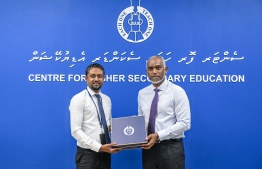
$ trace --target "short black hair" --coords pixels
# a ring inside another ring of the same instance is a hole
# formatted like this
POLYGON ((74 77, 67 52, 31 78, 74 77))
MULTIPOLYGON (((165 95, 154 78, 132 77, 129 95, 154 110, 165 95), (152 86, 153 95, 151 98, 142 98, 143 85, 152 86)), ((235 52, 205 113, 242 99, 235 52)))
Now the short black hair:
POLYGON ((97 63, 93 63, 91 64, 86 68, 85 75, 87 76, 91 68, 98 68, 102 70, 103 71, 103 75, 105 75, 105 71, 103 66, 97 63))

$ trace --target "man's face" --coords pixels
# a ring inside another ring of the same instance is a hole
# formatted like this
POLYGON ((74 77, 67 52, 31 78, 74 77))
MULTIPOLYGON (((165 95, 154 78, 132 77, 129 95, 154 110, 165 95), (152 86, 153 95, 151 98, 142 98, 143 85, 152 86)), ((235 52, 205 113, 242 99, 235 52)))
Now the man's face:
POLYGON ((155 87, 156 87, 160 86, 165 79, 164 77, 166 72, 167 72, 168 68, 166 66, 164 69, 164 65, 162 59, 158 57, 155 57, 151 58, 151 59, 147 61, 147 71, 146 69, 149 78, 152 82, 155 87))
POLYGON ((104 82, 104 76, 103 71, 99 68, 91 68, 85 78, 88 85, 90 89, 91 89, 95 92, 98 93, 104 82))

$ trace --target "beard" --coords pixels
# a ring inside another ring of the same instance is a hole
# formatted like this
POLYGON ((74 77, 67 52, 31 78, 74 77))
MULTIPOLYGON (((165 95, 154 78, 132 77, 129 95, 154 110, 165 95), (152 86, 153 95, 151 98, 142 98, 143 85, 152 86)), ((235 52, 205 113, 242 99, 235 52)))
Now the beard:
POLYGON ((153 84, 158 84, 164 80, 165 78, 165 76, 163 76, 163 78, 157 81, 153 81, 150 79, 149 81, 153 84))
POLYGON ((97 83, 96 83, 91 86, 90 87, 93 91, 97 91, 101 89, 100 88, 103 86, 97 83))

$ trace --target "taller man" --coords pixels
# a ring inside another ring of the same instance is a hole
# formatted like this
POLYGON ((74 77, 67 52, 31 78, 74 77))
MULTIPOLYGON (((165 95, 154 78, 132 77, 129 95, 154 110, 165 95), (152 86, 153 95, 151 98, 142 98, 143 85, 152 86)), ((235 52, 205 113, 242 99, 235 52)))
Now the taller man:
POLYGON ((86 75, 85 79, 88 85, 86 89, 75 95, 71 100, 69 108, 70 112, 70 116, 71 130, 72 135, 77 141, 77 150, 75 158, 76 169, 111 169, 111 154, 116 153, 121 149, 117 148, 112 148, 110 147, 116 144, 110 142, 109 131, 111 123, 111 101, 109 97, 102 93, 101 93, 100 89, 103 85, 105 72, 103 67, 99 64, 95 63, 90 65, 86 68, 86 75))
POLYGON ((160 56, 153 56, 148 59, 146 66, 146 72, 152 84, 139 91, 138 98, 138 113, 145 116, 148 134, 147 139, 148 143, 143 145, 142 155, 143 169, 185 169, 185 160, 184 147, 182 138, 184 138, 184 131, 190 129, 190 108, 188 98, 184 90, 180 87, 166 80, 165 75, 167 73, 168 69, 165 64, 165 60, 160 56))

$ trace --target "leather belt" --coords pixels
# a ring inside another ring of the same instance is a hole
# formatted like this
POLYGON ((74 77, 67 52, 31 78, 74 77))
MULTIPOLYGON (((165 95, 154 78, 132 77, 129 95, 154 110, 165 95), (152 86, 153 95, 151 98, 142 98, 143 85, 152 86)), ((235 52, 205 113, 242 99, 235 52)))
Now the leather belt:
POLYGON ((163 141, 157 140, 156 143, 167 143, 180 142, 182 141, 182 138, 177 138, 179 139, 175 139, 161 140, 163 141))
POLYGON ((77 149, 80 149, 82 151, 94 152, 94 151, 90 149, 86 149, 79 146, 77 146, 77 149))

